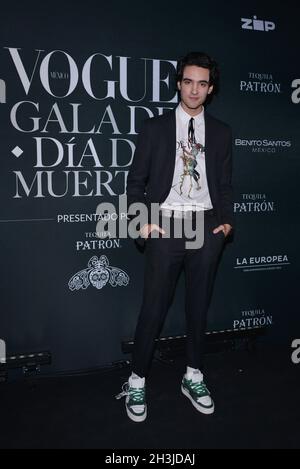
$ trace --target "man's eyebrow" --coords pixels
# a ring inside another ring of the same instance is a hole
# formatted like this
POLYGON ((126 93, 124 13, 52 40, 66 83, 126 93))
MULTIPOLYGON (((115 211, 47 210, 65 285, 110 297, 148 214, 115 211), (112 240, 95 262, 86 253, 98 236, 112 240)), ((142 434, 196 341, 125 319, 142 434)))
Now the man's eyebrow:
MULTIPOLYGON (((204 83, 209 84, 209 81, 205 80, 201 80, 197 81, 200 83, 204 83)), ((197 80, 192 80, 191 78, 185 77, 184 76, 183 80, 195 81, 197 80)))

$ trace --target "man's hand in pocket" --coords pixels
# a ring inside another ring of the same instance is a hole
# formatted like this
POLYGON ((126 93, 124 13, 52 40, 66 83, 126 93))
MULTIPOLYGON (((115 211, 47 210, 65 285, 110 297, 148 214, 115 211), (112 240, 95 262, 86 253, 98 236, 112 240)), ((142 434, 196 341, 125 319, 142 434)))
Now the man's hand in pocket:
POLYGON ((162 234, 165 234, 165 231, 156 224, 145 224, 140 231, 141 235, 144 239, 147 239, 152 231, 156 230, 162 234))

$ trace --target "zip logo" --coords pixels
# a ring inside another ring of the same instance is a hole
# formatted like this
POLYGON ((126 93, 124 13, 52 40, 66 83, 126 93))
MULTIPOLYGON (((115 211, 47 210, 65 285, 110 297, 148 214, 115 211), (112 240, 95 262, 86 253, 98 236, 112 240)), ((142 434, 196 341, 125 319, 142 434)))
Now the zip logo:
POLYGON ((269 32, 268 31, 276 30, 275 29, 275 23, 270 21, 262 20, 258 20, 256 16, 253 16, 253 19, 241 18, 242 24, 242 29, 261 31, 269 32))

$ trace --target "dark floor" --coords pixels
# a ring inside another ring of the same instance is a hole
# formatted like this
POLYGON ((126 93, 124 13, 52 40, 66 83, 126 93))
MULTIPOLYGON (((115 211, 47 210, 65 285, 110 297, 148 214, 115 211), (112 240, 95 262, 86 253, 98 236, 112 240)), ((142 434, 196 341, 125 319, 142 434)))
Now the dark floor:
POLYGON ((206 382, 214 397, 216 410, 213 415, 203 415, 197 412, 188 400, 180 393, 180 383, 184 365, 183 357, 177 357, 173 364, 165 364, 155 361, 147 386, 148 406, 148 419, 142 423, 134 423, 127 418, 124 406, 124 399, 118 401, 113 398, 120 390, 122 383, 127 380, 128 368, 84 375, 43 378, 36 379, 33 383, 22 380, 0 384, 1 408, 1 423, 0 448, 7 448, 150 448, 154 449, 219 448, 300 448, 300 364, 296 365, 291 362, 289 351, 267 349, 253 352, 241 351, 208 354, 206 361, 206 382))

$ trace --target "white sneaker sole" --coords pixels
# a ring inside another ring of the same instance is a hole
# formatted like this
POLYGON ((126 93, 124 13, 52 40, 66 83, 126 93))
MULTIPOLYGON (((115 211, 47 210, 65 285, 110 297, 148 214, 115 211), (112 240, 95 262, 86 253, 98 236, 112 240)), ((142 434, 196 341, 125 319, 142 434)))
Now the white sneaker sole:
POLYGON ((192 398, 188 391, 182 386, 181 385, 181 390, 183 394, 187 397, 195 408, 200 412, 207 415, 210 414, 214 413, 214 404, 210 407, 205 407, 200 404, 196 403, 192 398))
POLYGON ((126 411, 128 416, 132 421, 137 422, 142 422, 146 419, 147 415, 147 408, 146 406, 145 412, 140 416, 136 416, 138 415, 132 414, 128 409, 126 405, 126 411))

